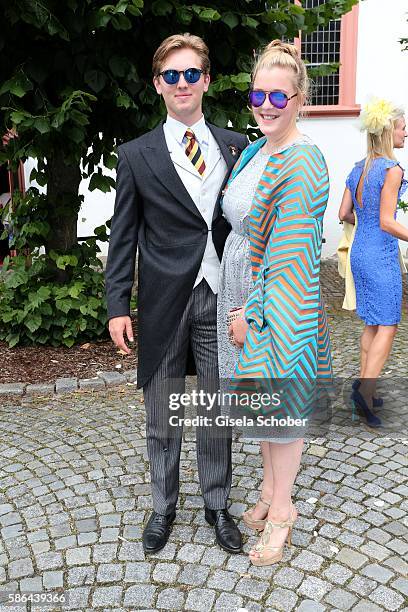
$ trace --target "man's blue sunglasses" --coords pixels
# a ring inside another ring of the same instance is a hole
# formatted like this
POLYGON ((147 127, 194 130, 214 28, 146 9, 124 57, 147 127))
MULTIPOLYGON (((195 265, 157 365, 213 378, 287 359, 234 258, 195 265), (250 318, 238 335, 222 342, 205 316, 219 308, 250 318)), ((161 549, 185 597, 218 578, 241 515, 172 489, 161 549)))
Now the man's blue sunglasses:
POLYGON ((159 73, 158 76, 162 76, 164 81, 169 85, 174 85, 178 83, 181 74, 183 74, 185 81, 189 84, 193 84, 198 82, 200 78, 203 73, 203 70, 195 68, 189 68, 180 71, 173 69, 168 69, 159 73))

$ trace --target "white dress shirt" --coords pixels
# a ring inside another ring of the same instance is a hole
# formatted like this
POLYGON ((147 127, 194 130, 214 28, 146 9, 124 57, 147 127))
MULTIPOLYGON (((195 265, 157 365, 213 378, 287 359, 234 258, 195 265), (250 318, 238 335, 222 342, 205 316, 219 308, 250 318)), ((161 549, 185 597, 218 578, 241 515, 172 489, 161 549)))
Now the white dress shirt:
POLYGON ((215 295, 218 290, 218 279, 220 264, 213 242, 211 228, 214 209, 221 186, 227 170, 227 166, 216 141, 208 127, 203 116, 194 125, 188 126, 167 115, 163 128, 167 146, 176 171, 210 231, 208 232, 206 248, 194 286, 195 288, 204 277, 215 295), (206 165, 205 174, 201 176, 188 158, 185 152, 187 141, 184 134, 188 128, 192 130, 199 145, 206 165))
POLYGON ((207 162, 210 132, 203 115, 200 120, 193 125, 189 126, 173 118, 168 115, 163 127, 167 144, 170 151, 169 143, 173 145, 176 143, 186 159, 192 165, 190 160, 186 157, 185 151, 187 140, 185 137, 185 133, 187 129, 192 130, 199 145, 204 158, 204 161, 207 162))

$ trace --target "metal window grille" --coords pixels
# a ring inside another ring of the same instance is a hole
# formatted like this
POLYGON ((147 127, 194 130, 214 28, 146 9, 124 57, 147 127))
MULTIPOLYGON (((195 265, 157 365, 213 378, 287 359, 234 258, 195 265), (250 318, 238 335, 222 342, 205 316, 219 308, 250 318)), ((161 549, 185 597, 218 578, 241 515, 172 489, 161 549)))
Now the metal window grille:
MULTIPOLYGON (((319 26, 317 30, 310 34, 302 34, 301 43, 301 50, 302 58, 306 60, 311 67, 317 67, 322 65, 340 62, 340 45, 341 19, 332 21, 325 27, 319 26)), ((314 77, 311 99, 311 105, 338 105, 340 84, 339 77, 339 70, 327 76, 314 77)), ((326 0, 303 0, 302 4, 307 9, 313 8, 324 4, 326 0)))

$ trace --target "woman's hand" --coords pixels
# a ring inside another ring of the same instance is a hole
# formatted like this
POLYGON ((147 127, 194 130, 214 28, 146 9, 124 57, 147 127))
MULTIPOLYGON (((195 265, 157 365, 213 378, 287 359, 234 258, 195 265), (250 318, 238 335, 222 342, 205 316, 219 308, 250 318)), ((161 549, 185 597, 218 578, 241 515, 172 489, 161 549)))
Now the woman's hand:
POLYGON ((233 340, 234 344, 240 348, 244 345, 246 335, 248 328, 248 324, 244 318, 240 317, 234 321, 229 328, 229 333, 233 340))

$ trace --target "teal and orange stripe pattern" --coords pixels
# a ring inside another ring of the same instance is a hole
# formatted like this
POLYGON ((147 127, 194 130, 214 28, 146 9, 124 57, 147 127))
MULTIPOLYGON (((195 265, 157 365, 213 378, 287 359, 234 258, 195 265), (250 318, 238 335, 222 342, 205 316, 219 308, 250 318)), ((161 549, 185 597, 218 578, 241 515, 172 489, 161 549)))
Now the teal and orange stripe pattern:
MULTIPOLYGON (((318 378, 331 378, 332 372, 328 326, 319 282, 323 219, 329 192, 329 180, 326 164, 320 151, 315 145, 299 144, 269 158, 255 194, 250 213, 250 238, 252 271, 255 285, 246 305, 246 317, 250 325, 245 343, 236 368, 234 386, 242 389, 248 387, 249 379, 300 379, 312 381, 318 378)), ((263 139, 248 147, 234 169, 231 181, 264 143, 263 139)), ((311 386, 307 384, 291 391, 305 400, 311 386)), ((303 412, 300 407, 295 413, 303 412)))

